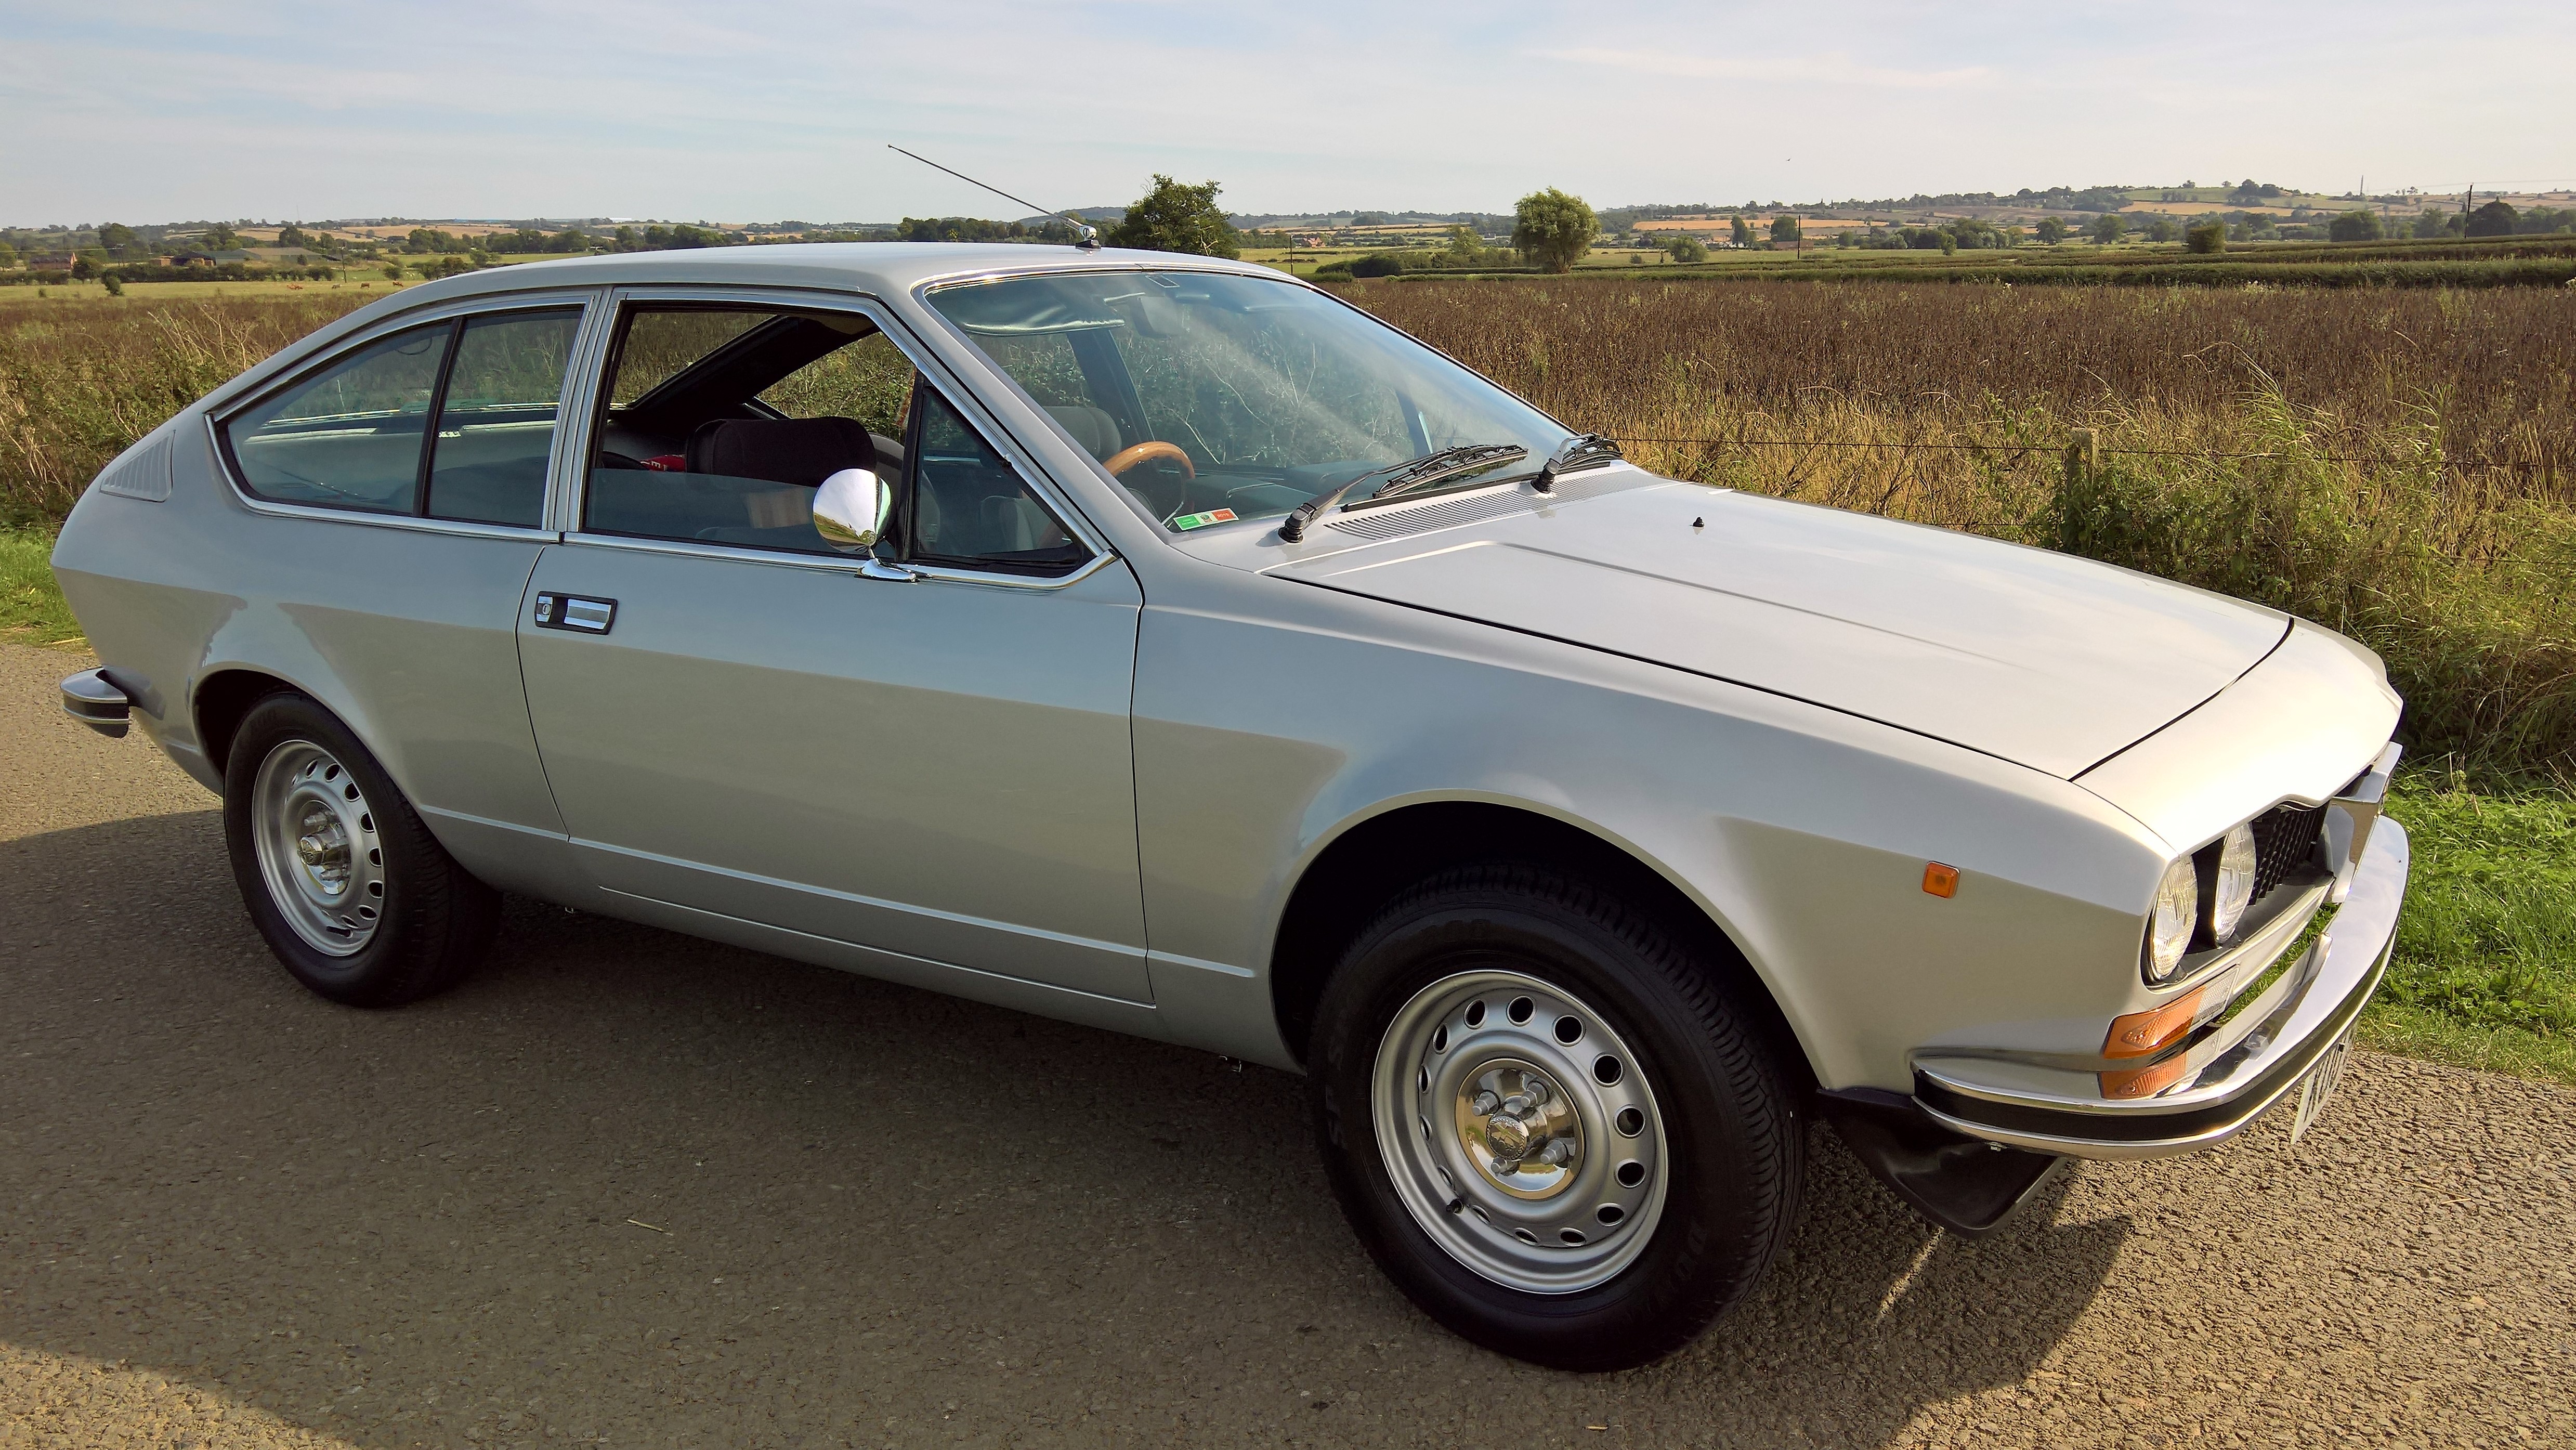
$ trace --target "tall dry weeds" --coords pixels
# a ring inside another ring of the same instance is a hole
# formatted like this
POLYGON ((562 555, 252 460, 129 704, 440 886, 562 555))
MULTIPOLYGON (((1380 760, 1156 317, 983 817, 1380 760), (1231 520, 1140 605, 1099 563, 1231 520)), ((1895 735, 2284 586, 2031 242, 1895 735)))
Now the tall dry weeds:
POLYGON ((371 299, 353 292, 301 298, 220 299, 162 304, 102 300, 18 301, 0 309, 0 525, 59 520, 106 461, 200 396, 296 339, 371 299))
POLYGON ((1672 476, 1979 532, 2088 555, 2278 607, 2354 635, 2380 651, 2410 705, 2403 733, 2414 747, 2509 771, 2576 771, 2576 320, 2576 297, 2557 292, 2131 292, 1949 287, 1842 289, 1800 284, 1517 285, 1459 282, 1361 285, 1350 296, 1580 426, 1626 439, 1632 459, 1672 476), (2103 450, 2096 465, 2070 472, 2063 453, 2078 428, 2093 430, 2103 450))
MULTIPOLYGON (((2576 296, 2560 291, 2177 291, 1586 282, 1362 283, 1349 296, 1527 395, 1571 424, 1623 437, 1640 464, 1679 477, 1954 527, 2077 552, 2268 603, 2350 632, 2380 650, 2410 702, 2406 733, 2415 746, 2510 770, 2576 771, 2576 412, 2576 296), (2059 455, 2076 428, 2095 429, 2105 450, 2098 467, 2070 476, 2059 455)), ((286 299, 0 307, 0 522, 58 519, 105 460, 205 391, 356 304, 364 293, 286 299)))

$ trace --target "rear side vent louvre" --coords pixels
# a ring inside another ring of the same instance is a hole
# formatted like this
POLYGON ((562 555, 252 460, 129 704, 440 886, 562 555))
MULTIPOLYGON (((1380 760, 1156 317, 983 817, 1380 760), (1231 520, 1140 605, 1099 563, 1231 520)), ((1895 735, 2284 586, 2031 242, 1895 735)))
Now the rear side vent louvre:
POLYGON ((154 502, 168 501, 172 494, 172 434, 164 429, 130 448, 102 472, 95 485, 100 492, 128 498, 154 502))

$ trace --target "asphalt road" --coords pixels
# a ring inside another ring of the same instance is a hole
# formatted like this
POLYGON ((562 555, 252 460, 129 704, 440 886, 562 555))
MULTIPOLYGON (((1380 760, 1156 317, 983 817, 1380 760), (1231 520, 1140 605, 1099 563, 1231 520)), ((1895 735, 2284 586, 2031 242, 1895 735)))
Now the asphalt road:
POLYGON ((1803 1225, 1759 1298, 1690 1351, 1644 1371, 1588 1378, 1528 1368, 1453 1340, 1379 1280, 1329 1202, 1293 1078, 518 901, 488 968, 452 995, 388 1014, 338 1008, 303 993, 270 961, 233 895, 213 801, 140 738, 100 740, 58 716, 53 685, 79 658, 0 645, 0 1446, 659 1446, 1226 1443, 1335 1445, 2576 1444, 2576 1092, 2363 1054, 2324 1123, 2294 1148, 2282 1110, 2230 1147, 2185 1160, 2080 1168, 2006 1232, 1974 1244, 1926 1228, 1820 1136, 1803 1225))

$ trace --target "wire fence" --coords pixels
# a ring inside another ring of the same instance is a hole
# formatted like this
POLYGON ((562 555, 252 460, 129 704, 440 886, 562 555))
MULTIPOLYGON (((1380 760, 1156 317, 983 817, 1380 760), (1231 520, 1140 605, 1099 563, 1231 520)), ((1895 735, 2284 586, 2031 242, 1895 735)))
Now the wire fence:
MULTIPOLYGON (((1615 443, 1715 447, 1768 447, 1810 449, 1846 448, 1854 449, 2063 455, 2086 446, 2079 442, 2053 443, 1916 442, 1836 439, 1687 438, 1611 436, 1615 443)), ((2215 460, 2236 460, 2299 457, 2320 461, 2375 464, 2382 466, 2411 466, 2424 461, 2393 456, 2211 450, 2092 447, 2087 456, 2188 457, 2215 460)), ((2446 458, 2444 463, 2455 466, 2512 467, 2511 463, 2446 458)))

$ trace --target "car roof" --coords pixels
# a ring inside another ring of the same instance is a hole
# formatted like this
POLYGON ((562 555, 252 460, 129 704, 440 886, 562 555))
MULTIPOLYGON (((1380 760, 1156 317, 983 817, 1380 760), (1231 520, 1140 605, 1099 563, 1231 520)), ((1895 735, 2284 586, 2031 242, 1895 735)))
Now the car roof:
POLYGON ((667 285, 776 286, 899 297, 925 282, 949 278, 1089 270, 1187 269, 1220 271, 1303 285, 1277 269, 1218 258, 1154 251, 1029 244, 885 243, 856 242, 745 245, 584 256, 488 268, 393 291, 325 326, 210 392, 200 405, 219 410, 353 335, 409 313, 447 303, 573 288, 667 285))
POLYGON ((944 278, 1039 271, 1116 270, 1178 267, 1284 278, 1276 269, 1218 258, 1154 251, 1023 244, 889 243, 849 242, 734 246, 595 255, 491 268, 402 290, 385 300, 408 307, 472 296, 576 286, 683 284, 800 286, 898 296, 923 283, 944 278))

